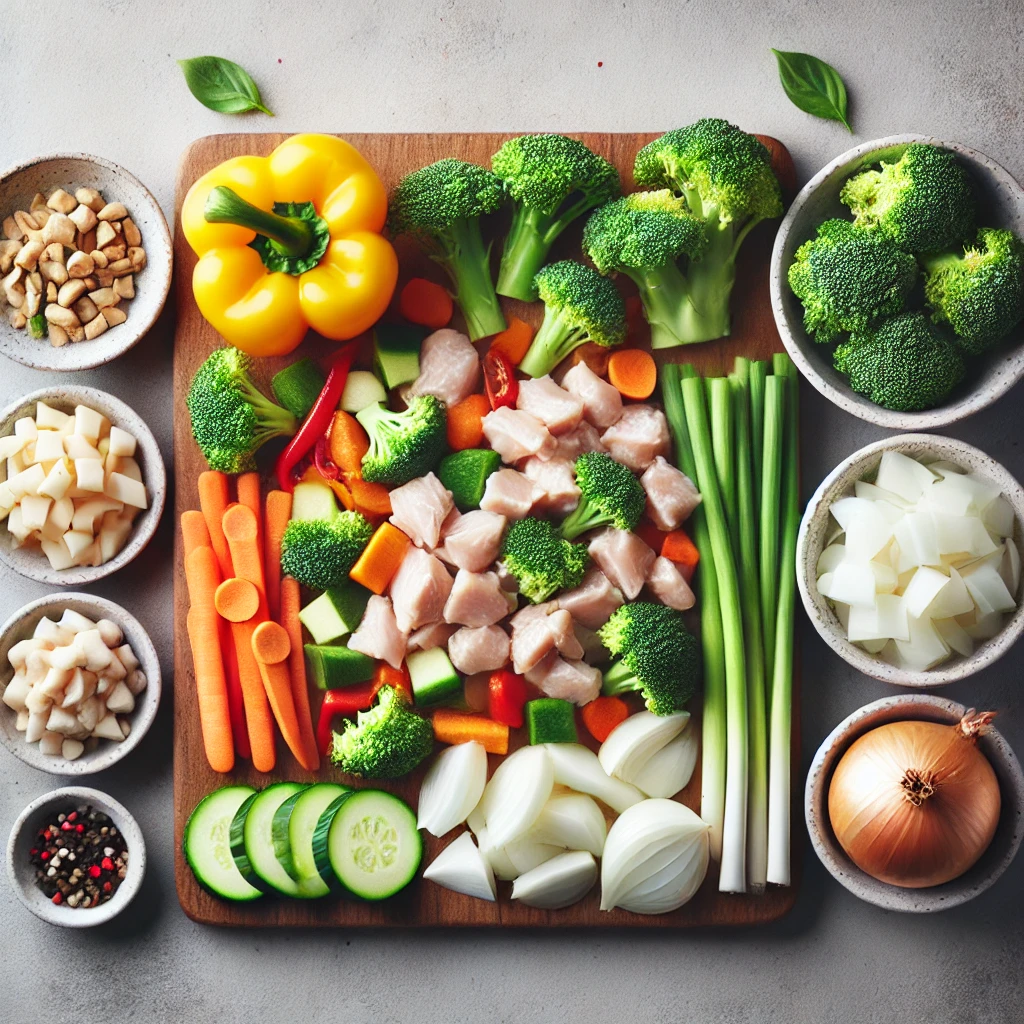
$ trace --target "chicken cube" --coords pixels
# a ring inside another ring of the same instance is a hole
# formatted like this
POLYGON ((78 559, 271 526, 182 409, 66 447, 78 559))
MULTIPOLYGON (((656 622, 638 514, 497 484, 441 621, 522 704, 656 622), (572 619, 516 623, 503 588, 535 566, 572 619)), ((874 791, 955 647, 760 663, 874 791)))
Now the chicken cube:
POLYGON ((586 421, 598 428, 605 429, 617 422, 624 410, 621 395, 617 389, 599 376, 584 362, 580 361, 562 376, 561 386, 579 399, 583 405, 583 415, 586 421))
POLYGON ((567 459, 573 462, 582 454, 586 452, 605 452, 605 447, 601 440, 600 432, 588 421, 583 421, 572 431, 557 438, 557 446, 553 458, 560 459, 567 459))
POLYGON ((483 432, 488 442, 506 464, 512 464, 531 455, 537 455, 542 458, 551 458, 556 448, 556 441, 545 425, 535 416, 522 410, 500 407, 487 414, 483 420, 483 432))
POLYGON ((564 459, 555 458, 545 461, 535 456, 525 460, 522 466, 523 474, 535 484, 535 498, 530 512, 560 516, 565 516, 578 505, 581 492, 576 483, 574 463, 564 459))
POLYGON ((527 674, 528 681, 539 688, 547 696, 572 702, 578 705, 584 705, 595 699, 601 693, 602 675, 600 669, 591 666, 580 660, 567 660, 552 652, 527 674))
POLYGON ((658 454, 639 480, 647 495, 646 506, 647 515, 660 530, 669 531, 677 529, 692 513, 701 502, 701 495, 693 481, 681 471, 673 466, 662 456, 658 454))
POLYGON ((510 645, 508 634, 498 625, 493 624, 481 627, 463 627, 453 634, 448 643, 448 653, 453 666, 459 671, 467 675, 500 669, 508 662, 510 645))
POLYGON ((635 533, 609 527, 599 532, 591 541, 588 548, 589 554, 609 580, 629 600, 635 599, 644 585, 648 573, 656 557, 655 552, 635 533))
POLYGON ((548 374, 539 378, 520 380, 516 405, 517 409, 532 414, 555 436, 564 434, 574 429, 582 419, 584 407, 582 400, 558 385, 548 374))
POLYGON ((652 564, 647 577, 647 586, 660 602, 671 608, 684 611, 693 607, 695 603, 695 596, 691 588, 674 563, 667 558, 658 556, 652 564))
POLYGON ((507 523, 505 516, 491 511, 477 509, 460 516, 444 533, 444 543, 439 553, 444 559, 458 568, 474 572, 483 572, 498 558, 502 539, 507 523))
POLYGON ((605 430, 601 437, 602 442, 613 457, 638 473, 645 471, 659 455, 666 456, 669 451, 669 435, 667 421, 662 411, 646 404, 633 404, 624 408, 622 415, 614 425, 605 430))
POLYGON ((442 621, 429 624, 416 630, 408 636, 407 651, 420 650, 429 650, 439 647, 445 647, 452 635, 456 632, 458 627, 442 621))
POLYGON ((406 634, 422 626, 437 622, 442 618, 445 605, 453 585, 452 577, 441 561, 436 557, 419 548, 410 547, 390 584, 390 595, 398 629, 406 634))
POLYGON ((406 634, 399 629, 391 601, 388 597, 374 595, 369 598, 363 617, 357 629, 350 635, 347 646, 351 649, 376 659, 385 661, 395 669, 400 668, 406 652, 406 634))
POLYGON ((420 373, 409 389, 410 396, 433 395, 451 406, 464 399, 477 390, 480 373, 480 363, 479 354, 466 335, 452 329, 444 328, 433 333, 423 341, 420 356, 420 373))
POLYGON ((540 495, 536 484, 522 473, 514 469, 504 468, 491 474, 487 479, 483 496, 480 503, 480 509, 502 515, 508 520, 517 520, 529 515, 534 502, 540 495))
POLYGON ((391 523, 406 533, 417 546, 429 550, 437 547, 445 520, 455 507, 451 492, 446 489, 434 473, 430 472, 426 476, 420 477, 392 490, 390 494, 392 510, 391 523))
POLYGON ((583 650, 575 635, 573 620, 568 612, 557 608, 552 601, 524 608, 510 620, 512 631, 511 655, 515 671, 522 674, 529 671, 551 652, 555 650, 573 659, 582 658, 583 650))
POLYGON ((459 568, 449 597, 444 609, 445 622, 467 626, 478 627, 494 624, 508 615, 510 610, 509 596, 501 588, 499 580, 495 572, 475 573, 459 568))
POLYGON ((623 595, 610 581, 600 569, 590 568, 577 588, 560 592, 555 601, 557 607, 570 613, 574 621, 591 630, 599 629, 617 608, 623 604, 623 595))

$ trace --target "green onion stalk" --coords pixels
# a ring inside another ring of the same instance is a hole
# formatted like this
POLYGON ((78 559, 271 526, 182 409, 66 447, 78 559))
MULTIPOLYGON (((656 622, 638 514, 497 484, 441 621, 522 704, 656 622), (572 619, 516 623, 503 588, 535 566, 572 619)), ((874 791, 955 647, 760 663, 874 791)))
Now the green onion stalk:
POLYGON ((785 420, 786 377, 773 374, 766 379, 763 435, 759 541, 760 545, 759 574, 765 663, 770 667, 774 662, 775 626, 779 578, 779 553, 782 464, 785 420))

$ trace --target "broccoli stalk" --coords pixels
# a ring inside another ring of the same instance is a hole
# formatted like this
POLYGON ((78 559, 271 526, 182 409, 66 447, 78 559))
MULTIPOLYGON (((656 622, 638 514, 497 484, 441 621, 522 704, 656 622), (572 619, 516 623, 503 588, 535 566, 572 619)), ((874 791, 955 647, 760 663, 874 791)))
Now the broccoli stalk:
POLYGON ((369 434, 370 447, 362 459, 362 477, 369 482, 379 482, 392 487, 399 486, 431 471, 439 462, 446 450, 446 409, 444 403, 432 395, 415 396, 405 411, 394 412, 381 403, 375 403, 361 410, 355 417, 369 434))
POLYGON ((544 267, 536 276, 537 291, 545 304, 544 319, 519 367, 522 372, 532 377, 545 376, 575 349, 589 340, 605 348, 617 345, 625 341, 627 329, 625 303, 620 293, 613 283, 589 267, 577 262, 566 260, 544 267))
POLYGON ((235 347, 223 347, 212 352, 195 374, 186 400, 194 436, 211 469, 231 474, 246 472, 255 468, 255 452, 272 438, 291 436, 299 426, 296 417, 261 393, 249 376, 250 359, 235 347))
POLYGON ((490 247, 483 242, 480 217, 498 210, 504 198, 501 182, 492 172, 477 165, 450 158, 436 162, 403 178, 391 197, 389 223, 393 234, 408 233, 416 238, 432 258, 446 270, 454 287, 454 297, 464 315, 469 335, 473 341, 505 330, 506 324, 496 296, 490 270, 490 247))
POLYGON ((620 185, 617 171, 608 161, 594 153, 579 141, 555 134, 521 136, 507 141, 492 158, 492 169, 503 181, 505 190, 514 203, 513 219, 503 252, 497 288, 499 294, 531 302, 538 297, 535 277, 546 261, 552 244, 571 222, 619 194, 620 185))
POLYGON ((574 588, 582 579, 589 558, 586 545, 569 543, 558 536, 551 522, 531 517, 512 522, 505 536, 501 552, 501 566, 518 580, 520 593, 533 603, 543 602, 560 590, 574 588))
POLYGON ((602 526, 609 526, 628 531, 633 530, 645 510, 646 496, 644 490, 630 469, 607 454, 599 452, 585 452, 578 457, 575 464, 576 481, 582 495, 575 510, 562 522, 559 532, 564 539, 571 540, 589 530, 602 526))

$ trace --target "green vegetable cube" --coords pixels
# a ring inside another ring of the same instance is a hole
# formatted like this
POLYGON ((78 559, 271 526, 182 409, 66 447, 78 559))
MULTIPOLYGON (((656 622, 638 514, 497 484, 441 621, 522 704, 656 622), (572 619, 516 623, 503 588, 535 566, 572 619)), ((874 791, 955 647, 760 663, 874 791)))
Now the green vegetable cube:
POLYGON ((350 581, 337 587, 332 587, 307 605, 299 612, 299 619, 309 632, 316 644, 326 644, 351 632, 356 628, 364 613, 370 594, 367 589, 350 581))
POLYGON ((467 449, 452 453, 442 460, 438 472, 439 478, 444 486, 451 491, 457 508, 462 512, 478 509, 483 496, 487 478, 501 466, 500 456, 496 451, 489 449, 467 449))
POLYGON ((316 685, 321 689, 338 689, 369 681, 373 676, 375 669, 375 660, 361 653, 340 645, 328 646, 306 644, 304 650, 313 674, 316 685))
POLYGON ((391 389, 416 380, 420 373, 419 356, 421 345, 426 335, 423 329, 409 325, 379 324, 374 328, 374 360, 377 371, 387 389, 391 389))
POLYGON ((439 647, 428 650, 414 651, 407 656, 406 664, 410 677, 415 705, 419 706, 449 701, 461 695, 462 681, 443 648, 439 647))
POLYGON ((546 743, 578 743, 578 738, 575 721, 575 707, 571 702, 553 698, 541 698, 530 701, 525 705, 526 719, 530 745, 536 745, 546 743))
POLYGON ((338 508, 334 493, 326 484, 313 481, 297 483, 294 487, 291 520, 331 520, 338 514, 338 508))
POLYGON ((323 388, 325 383, 325 377, 318 365, 308 358, 303 358, 285 367, 272 378, 271 388, 277 401, 296 417, 302 419, 308 414, 323 388))

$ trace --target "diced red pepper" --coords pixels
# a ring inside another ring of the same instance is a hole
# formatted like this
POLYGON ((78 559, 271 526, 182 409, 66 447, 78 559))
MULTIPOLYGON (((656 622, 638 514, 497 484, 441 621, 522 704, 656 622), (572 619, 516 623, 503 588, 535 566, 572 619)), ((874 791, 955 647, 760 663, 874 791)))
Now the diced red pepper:
POLYGON ((410 676, 404 663, 398 670, 385 662, 378 662, 372 680, 378 689, 382 686, 390 686, 401 692, 407 703, 412 704, 414 700, 410 676))
POLYGON ((512 363, 502 351, 491 346, 483 358, 483 371, 486 394, 492 409, 504 407, 515 407, 519 388, 512 363))
POLYGON ((524 720, 524 707, 528 698, 527 684, 524 677, 506 669, 496 671, 490 676, 488 691, 488 712, 491 719, 514 728, 522 727, 524 720))
POLYGON ((317 728, 317 742, 321 756, 325 758, 329 756, 332 740, 333 723, 336 716, 354 716, 356 712, 368 709, 372 704, 378 689, 381 684, 374 679, 367 683, 340 689, 326 691, 321 705, 317 728))

